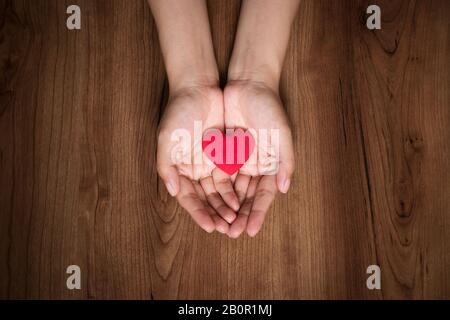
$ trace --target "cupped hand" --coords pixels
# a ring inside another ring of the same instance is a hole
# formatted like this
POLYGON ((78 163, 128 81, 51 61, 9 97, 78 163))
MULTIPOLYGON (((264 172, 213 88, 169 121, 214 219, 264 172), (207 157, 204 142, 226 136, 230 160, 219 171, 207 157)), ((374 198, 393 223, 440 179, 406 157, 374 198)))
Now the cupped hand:
POLYGON ((256 151, 252 155, 250 161, 240 169, 233 185, 241 205, 237 217, 230 227, 228 235, 233 238, 237 238, 245 229, 250 236, 254 236, 260 231, 267 212, 277 192, 288 193, 295 164, 292 136, 288 120, 278 93, 262 82, 250 81, 230 81, 224 91, 224 116, 226 128, 235 128, 252 129, 256 136, 256 151), (265 132, 267 136, 259 134, 265 132))
POLYGON ((229 233, 229 224, 235 220, 236 212, 239 208, 239 202, 234 190, 230 177, 215 167, 213 163, 203 155, 201 144, 203 132, 211 128, 224 130, 224 118, 223 95, 220 88, 205 86, 195 86, 178 90, 171 95, 159 127, 157 159, 157 169, 169 192, 190 215, 201 228, 208 232, 216 230, 222 233, 229 233), (198 124, 202 124, 199 132, 198 124))

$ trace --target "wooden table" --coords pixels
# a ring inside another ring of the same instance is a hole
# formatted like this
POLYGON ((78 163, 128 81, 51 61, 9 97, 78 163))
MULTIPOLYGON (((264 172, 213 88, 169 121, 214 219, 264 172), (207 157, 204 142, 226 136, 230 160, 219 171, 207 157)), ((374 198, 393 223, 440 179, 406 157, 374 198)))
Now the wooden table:
MULTIPOLYGON (((76 0, 82 11, 82 29, 69 31, 66 27, 68 1, 50 0, 0 0, 0 298, 247 299, 349 298, 356 299, 429 298, 450 298, 450 0, 376 1, 382 9, 382 30, 369 31, 366 26, 368 0, 303 0, 293 31, 282 79, 281 94, 293 125, 297 162, 294 185, 288 195, 277 197, 261 233, 254 239, 231 240, 221 235, 203 233, 167 193, 155 170, 156 129, 169 93, 155 27, 145 0, 76 0), (81 268, 82 290, 66 289, 66 267, 77 264, 81 268), (382 290, 368 290, 366 269, 370 265, 380 265, 382 274, 382 290)), ((215 48, 223 82, 239 15, 240 1, 208 1, 215 48)))

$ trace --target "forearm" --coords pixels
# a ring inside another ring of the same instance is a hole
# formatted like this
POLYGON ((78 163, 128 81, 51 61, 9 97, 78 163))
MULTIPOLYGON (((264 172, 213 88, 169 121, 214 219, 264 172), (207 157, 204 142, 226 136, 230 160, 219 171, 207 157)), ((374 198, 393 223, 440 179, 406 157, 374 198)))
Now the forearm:
POLYGON ((159 37, 168 77, 171 91, 176 91, 182 88, 187 87, 201 85, 205 85, 209 86, 218 84, 218 72, 212 42, 207 10, 206 4, 205 0, 148 0, 158 29, 159 37))
POLYGON ((297 12, 299 0, 244 0, 241 11, 240 19, 233 52, 229 67, 228 76, 228 80, 248 80, 262 82, 277 91, 283 64, 290 36, 290 29, 297 12))

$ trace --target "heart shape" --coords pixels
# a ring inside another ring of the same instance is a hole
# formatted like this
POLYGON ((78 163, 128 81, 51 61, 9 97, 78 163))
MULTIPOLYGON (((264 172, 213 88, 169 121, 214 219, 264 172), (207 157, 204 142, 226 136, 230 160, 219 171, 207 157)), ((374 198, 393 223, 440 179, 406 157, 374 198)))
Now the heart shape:
POLYGON ((204 133, 202 143, 202 148, 205 155, 221 170, 231 176, 239 170, 248 160, 253 152, 255 145, 255 139, 251 133, 242 129, 227 129, 225 133, 217 129, 209 129, 204 133))

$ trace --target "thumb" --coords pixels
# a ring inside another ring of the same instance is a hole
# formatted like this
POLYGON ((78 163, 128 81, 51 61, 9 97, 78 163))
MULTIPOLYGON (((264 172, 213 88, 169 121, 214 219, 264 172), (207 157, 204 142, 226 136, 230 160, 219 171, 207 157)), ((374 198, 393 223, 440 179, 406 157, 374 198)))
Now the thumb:
POLYGON ((291 182, 292 175, 294 171, 295 164, 294 155, 293 145, 291 133, 289 131, 283 135, 284 141, 280 145, 280 156, 279 169, 277 175, 277 184, 279 191, 283 193, 287 193, 289 189, 291 182))
POLYGON ((174 197, 179 193, 180 187, 179 176, 178 171, 172 158, 171 149, 172 151, 173 146, 171 142, 171 138, 166 134, 160 132, 158 136, 157 161, 157 170, 159 175, 163 181, 170 195, 174 197))
POLYGON ((172 166, 159 166, 158 169, 158 173, 164 182, 167 189, 167 190, 172 197, 175 197, 178 193, 180 188, 179 185, 179 177, 178 172, 176 168, 172 166))
POLYGON ((293 166, 290 164, 286 162, 280 162, 278 174, 277 172, 277 184, 279 191, 283 193, 287 193, 290 187, 292 174, 293 174, 293 166))

